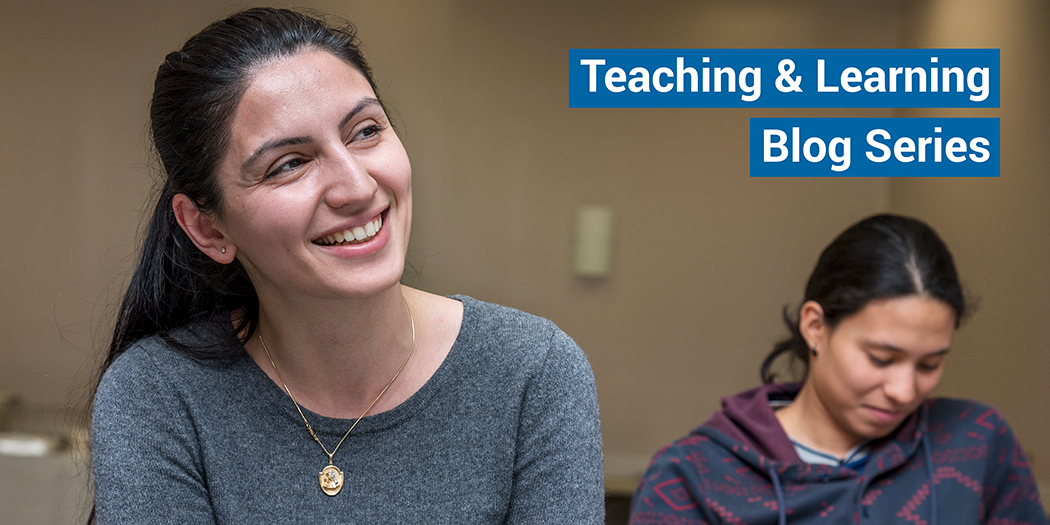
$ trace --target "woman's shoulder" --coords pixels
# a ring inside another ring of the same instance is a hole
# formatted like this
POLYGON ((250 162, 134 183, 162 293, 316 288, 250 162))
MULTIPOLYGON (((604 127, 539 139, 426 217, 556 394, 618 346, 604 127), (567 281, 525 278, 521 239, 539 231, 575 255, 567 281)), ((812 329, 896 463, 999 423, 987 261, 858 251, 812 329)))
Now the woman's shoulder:
POLYGON ((983 422, 993 415, 1001 417, 998 410, 994 407, 974 400, 959 398, 937 397, 929 399, 926 403, 930 423, 939 422, 946 422, 950 420, 975 422, 979 420, 983 422))
POLYGON ((501 368, 507 367, 538 372, 541 368, 564 367, 568 370, 584 370, 590 373, 590 367, 585 355, 575 341, 548 319, 513 308, 483 301, 462 295, 451 297, 463 303, 463 320, 456 346, 480 351, 471 353, 483 359, 491 360, 501 368))
POLYGON ((939 397, 930 399, 926 402, 928 426, 930 432, 940 436, 941 441, 948 441, 953 435, 964 436, 984 442, 987 438, 993 438, 1008 435, 1012 436, 1012 430, 1003 415, 997 408, 977 401, 967 399, 939 397))
POLYGON ((545 318, 511 307, 484 301, 465 295, 455 295, 450 297, 464 304, 464 325, 468 322, 481 327, 497 330, 501 333, 508 333, 528 336, 549 337, 553 331, 558 330, 553 322, 545 318))
POLYGON ((165 384, 175 384, 194 385, 202 379, 229 365, 237 356, 235 341, 230 340, 228 327, 217 321, 202 321, 187 324, 165 335, 156 334, 137 340, 115 358, 103 374, 96 396, 104 398, 114 389, 122 391, 152 389, 165 384))
POLYGON ((550 320, 515 308, 487 302, 463 295, 451 296, 464 304, 462 331, 471 333, 479 343, 497 343, 509 349, 516 349, 530 353, 539 348, 550 346, 576 346, 572 340, 550 320))

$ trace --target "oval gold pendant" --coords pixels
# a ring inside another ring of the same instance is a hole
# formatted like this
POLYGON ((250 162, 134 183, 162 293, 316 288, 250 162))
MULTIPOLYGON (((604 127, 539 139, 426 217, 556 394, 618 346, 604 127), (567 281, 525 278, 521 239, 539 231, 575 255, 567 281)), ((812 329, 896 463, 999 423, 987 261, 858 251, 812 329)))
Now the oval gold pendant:
POLYGON ((319 480, 322 491, 329 496, 336 496, 341 490, 343 485, 344 477, 342 471, 334 465, 327 465, 319 474, 319 480))

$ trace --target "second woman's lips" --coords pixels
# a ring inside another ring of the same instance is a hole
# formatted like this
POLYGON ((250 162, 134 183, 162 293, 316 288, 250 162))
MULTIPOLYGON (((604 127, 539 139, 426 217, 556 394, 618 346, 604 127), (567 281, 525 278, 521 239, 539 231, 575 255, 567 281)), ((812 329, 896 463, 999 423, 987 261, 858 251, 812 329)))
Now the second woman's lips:
POLYGON ((895 410, 883 409, 876 407, 868 406, 869 411, 878 419, 884 421, 892 421, 898 419, 901 413, 900 411, 895 410))

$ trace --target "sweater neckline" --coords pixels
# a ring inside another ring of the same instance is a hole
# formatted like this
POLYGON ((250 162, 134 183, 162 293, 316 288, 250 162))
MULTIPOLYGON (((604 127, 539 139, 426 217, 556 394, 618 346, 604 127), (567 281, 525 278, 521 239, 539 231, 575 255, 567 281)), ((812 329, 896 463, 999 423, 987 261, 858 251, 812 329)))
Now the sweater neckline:
MULTIPOLYGON (((389 410, 362 418, 355 428, 351 437, 384 431, 413 417, 420 412, 456 377, 461 377, 461 369, 466 365, 467 357, 463 348, 471 348, 480 302, 468 296, 456 295, 448 297, 463 303, 463 316, 458 334, 449 352, 432 376, 414 393, 400 404, 389 410)), ((264 404, 271 409, 301 426, 302 418, 284 390, 269 377, 241 346, 242 358, 239 365, 252 383, 258 383, 257 392, 264 404)), ((357 418, 344 419, 328 417, 312 411, 305 407, 300 407, 317 434, 327 437, 341 437, 357 418)))

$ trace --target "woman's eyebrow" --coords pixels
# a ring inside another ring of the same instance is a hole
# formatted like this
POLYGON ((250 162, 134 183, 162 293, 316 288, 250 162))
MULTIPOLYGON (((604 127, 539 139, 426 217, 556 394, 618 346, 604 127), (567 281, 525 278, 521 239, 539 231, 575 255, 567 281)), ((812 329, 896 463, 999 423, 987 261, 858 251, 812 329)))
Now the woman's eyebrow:
POLYGON ((242 165, 241 169, 242 173, 247 172, 256 161, 266 152, 270 150, 290 145, 304 144, 314 141, 311 137, 305 136, 303 137, 295 137, 270 140, 258 148, 242 165))
MULTIPOLYGON (((869 348, 888 351, 896 353, 908 353, 903 349, 895 346, 891 344, 867 340, 863 344, 869 348)), ((950 352, 950 348, 946 348, 927 354, 922 357, 927 357, 944 355, 950 352)))
POLYGON ((378 99, 373 97, 365 97, 340 121, 338 128, 341 129, 358 113, 367 107, 376 106, 382 107, 378 99))
MULTIPOLYGON (((241 171, 244 172, 248 171, 255 162, 266 152, 270 150, 290 145, 305 144, 313 141, 313 137, 303 136, 301 137, 280 138, 268 141, 255 150, 251 156, 242 164, 241 171)), ((381 106, 379 99, 372 97, 368 97, 360 100, 358 104, 352 109, 348 113, 339 123, 338 129, 341 129, 360 112, 366 108, 373 106, 381 106)))

